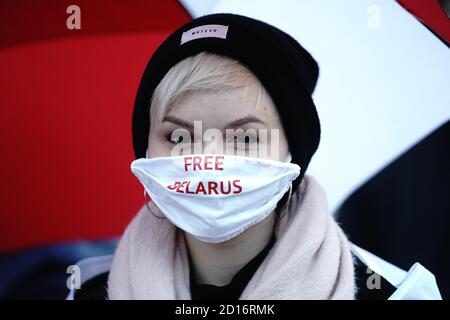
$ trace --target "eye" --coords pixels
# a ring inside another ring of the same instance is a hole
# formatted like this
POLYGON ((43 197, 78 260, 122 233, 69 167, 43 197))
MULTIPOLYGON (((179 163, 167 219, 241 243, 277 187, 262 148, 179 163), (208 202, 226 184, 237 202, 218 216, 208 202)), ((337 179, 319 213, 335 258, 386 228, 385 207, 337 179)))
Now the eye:
POLYGON ((180 133, 174 132, 168 135, 167 136, 167 141, 173 144, 188 143, 190 143, 190 137, 189 135, 185 133, 180 133))
POLYGON ((258 137, 253 135, 248 135, 242 134, 244 135, 238 135, 234 136, 234 141, 238 144, 247 144, 258 143, 258 137))
POLYGON ((183 142, 183 136, 179 136, 175 137, 169 136, 169 141, 172 143, 177 144, 183 142))

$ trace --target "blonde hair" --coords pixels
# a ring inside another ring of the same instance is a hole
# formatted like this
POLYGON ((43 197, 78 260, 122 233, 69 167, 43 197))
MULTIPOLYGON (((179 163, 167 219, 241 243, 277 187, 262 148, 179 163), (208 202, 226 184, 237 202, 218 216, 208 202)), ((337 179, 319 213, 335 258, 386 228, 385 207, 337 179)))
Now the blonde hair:
MULTIPOLYGON (((152 127, 161 122, 165 115, 169 112, 172 105, 185 94, 191 92, 205 90, 214 90, 218 91, 227 90, 231 90, 248 86, 249 78, 256 78, 245 66, 238 61, 227 57, 216 54, 206 52, 202 52, 196 55, 186 58, 174 65, 167 73, 156 88, 153 94, 150 104, 150 126, 152 127)), ((256 105, 259 104, 261 94, 268 94, 258 80, 259 85, 258 96, 256 105)))

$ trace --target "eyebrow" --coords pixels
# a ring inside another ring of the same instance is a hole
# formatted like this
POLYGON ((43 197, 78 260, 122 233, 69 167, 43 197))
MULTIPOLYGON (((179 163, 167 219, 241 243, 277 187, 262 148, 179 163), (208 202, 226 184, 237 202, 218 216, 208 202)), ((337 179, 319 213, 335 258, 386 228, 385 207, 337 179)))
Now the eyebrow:
MULTIPOLYGON (((236 127, 241 126, 248 123, 257 123, 266 124, 264 121, 256 117, 252 116, 245 116, 245 117, 235 120, 229 123, 224 127, 228 128, 232 128, 236 127)), ((163 118, 163 122, 169 122, 174 124, 188 129, 193 130, 194 128, 193 124, 187 122, 181 119, 175 117, 173 116, 167 115, 163 118)))
POLYGON ((190 130, 193 130, 194 128, 193 124, 191 124, 180 119, 169 115, 167 115, 163 118, 163 122, 170 122, 176 125, 186 128, 190 130))
POLYGON ((257 123, 266 124, 264 121, 256 117, 252 116, 247 116, 240 119, 231 122, 225 127, 229 128, 233 128, 239 126, 241 126, 248 123, 257 123))

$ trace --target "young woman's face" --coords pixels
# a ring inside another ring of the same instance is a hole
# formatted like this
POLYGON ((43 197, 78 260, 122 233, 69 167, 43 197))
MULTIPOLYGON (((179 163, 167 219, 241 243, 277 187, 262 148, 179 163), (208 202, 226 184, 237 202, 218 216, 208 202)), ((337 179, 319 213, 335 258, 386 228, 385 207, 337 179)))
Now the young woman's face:
POLYGON ((171 156, 175 146, 189 141, 186 132, 190 134, 190 144, 201 142, 201 153, 234 154, 245 151, 250 155, 253 150, 267 150, 267 152, 260 152, 253 156, 275 160, 284 161, 287 155, 288 149, 287 140, 279 118, 277 110, 269 96, 261 93, 259 97, 259 82, 253 75, 242 75, 248 83, 247 87, 217 91, 207 90, 190 92, 177 99, 160 124, 150 127, 148 146, 149 144, 149 157, 171 156), (209 129, 215 129, 214 132, 221 132, 223 139, 213 139, 204 133, 209 129), (194 130, 194 120, 198 126, 201 122, 201 130, 194 130), (231 149, 223 144, 233 142, 231 149))

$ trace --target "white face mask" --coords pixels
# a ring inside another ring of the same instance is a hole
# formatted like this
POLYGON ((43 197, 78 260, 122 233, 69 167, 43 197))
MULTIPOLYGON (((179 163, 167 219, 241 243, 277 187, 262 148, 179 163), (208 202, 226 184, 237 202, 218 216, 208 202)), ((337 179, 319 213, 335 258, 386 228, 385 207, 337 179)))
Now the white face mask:
POLYGON ((202 241, 213 243, 219 243, 230 239, 238 235, 248 228, 260 222, 274 210, 278 202, 289 189, 293 180, 300 175, 300 167, 296 164, 290 163, 290 154, 287 162, 282 162, 263 159, 229 155, 198 155, 149 158, 143 158, 132 161, 131 170, 141 182, 152 200, 165 216, 175 225, 202 241))

